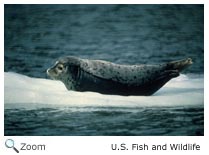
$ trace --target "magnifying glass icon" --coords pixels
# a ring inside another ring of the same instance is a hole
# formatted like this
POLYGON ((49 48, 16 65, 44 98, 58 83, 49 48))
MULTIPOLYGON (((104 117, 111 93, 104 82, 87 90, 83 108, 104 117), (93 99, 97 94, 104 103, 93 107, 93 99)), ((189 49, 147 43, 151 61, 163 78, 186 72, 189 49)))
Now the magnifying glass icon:
POLYGON ((14 140, 10 139, 7 139, 5 142, 5 146, 8 148, 13 148, 18 154, 19 152, 14 146, 14 140))

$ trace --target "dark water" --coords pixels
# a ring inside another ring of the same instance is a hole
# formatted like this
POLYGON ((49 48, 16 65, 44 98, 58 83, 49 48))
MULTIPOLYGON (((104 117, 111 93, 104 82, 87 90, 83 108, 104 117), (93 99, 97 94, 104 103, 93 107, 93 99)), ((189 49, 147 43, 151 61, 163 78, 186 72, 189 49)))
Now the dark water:
POLYGON ((182 107, 170 108, 137 108, 139 109, 131 108, 98 108, 95 107, 91 108, 63 108, 57 109, 47 108, 31 110, 20 110, 22 109, 5 110, 5 128, 5 135, 203 135, 204 133, 203 127, 204 123, 204 119, 203 108, 199 107, 186 108, 182 107))
MULTIPOLYGON (((11 71, 34 77, 46 78, 45 70, 59 57, 67 55, 72 55, 84 58, 101 59, 123 64, 158 63, 190 57, 194 60, 194 64, 183 73, 189 74, 204 74, 204 6, 202 5, 5 5, 5 64, 4 68, 5 72, 11 71)), ((71 107, 63 108, 44 108, 31 110, 17 109, 5 109, 5 135, 204 135, 204 107, 185 107, 164 108, 144 108, 136 109, 130 108, 124 109, 119 107, 109 108, 105 107, 101 108, 96 107, 75 109, 71 107)))

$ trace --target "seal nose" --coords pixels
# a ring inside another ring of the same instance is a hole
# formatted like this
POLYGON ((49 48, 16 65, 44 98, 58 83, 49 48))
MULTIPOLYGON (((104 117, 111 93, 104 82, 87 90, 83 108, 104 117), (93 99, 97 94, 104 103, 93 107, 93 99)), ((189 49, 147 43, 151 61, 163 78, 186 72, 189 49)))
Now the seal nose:
POLYGON ((46 72, 48 76, 50 73, 49 74, 50 70, 50 67, 49 70, 48 68, 46 72))

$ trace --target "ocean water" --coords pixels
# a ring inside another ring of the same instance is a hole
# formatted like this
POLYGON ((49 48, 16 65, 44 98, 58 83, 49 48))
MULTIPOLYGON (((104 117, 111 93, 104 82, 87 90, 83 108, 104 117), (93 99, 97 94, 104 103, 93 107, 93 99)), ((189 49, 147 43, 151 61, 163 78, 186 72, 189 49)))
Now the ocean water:
POLYGON ((5 62, 4 71, 4 117, 5 135, 127 135, 132 135, 136 136, 145 135, 204 135, 204 42, 203 38, 204 34, 204 6, 202 5, 5 5, 5 47, 4 58, 5 62), (183 72, 179 77, 172 80, 152 96, 127 96, 107 95, 91 92, 82 92, 68 91, 61 82, 50 80, 46 75, 46 69, 54 63, 57 58, 66 55, 71 55, 83 58, 108 60, 115 63, 124 64, 152 64, 165 62, 190 57, 194 60, 194 64, 183 72))

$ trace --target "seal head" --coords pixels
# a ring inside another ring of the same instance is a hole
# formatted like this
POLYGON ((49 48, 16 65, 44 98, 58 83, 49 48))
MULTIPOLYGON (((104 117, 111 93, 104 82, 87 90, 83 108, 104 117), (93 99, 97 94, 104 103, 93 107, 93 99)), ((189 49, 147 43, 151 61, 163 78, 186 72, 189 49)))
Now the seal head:
POLYGON ((68 89, 74 89, 74 86, 77 74, 78 74, 78 69, 80 65, 80 59, 76 58, 77 57, 67 56, 69 57, 64 57, 57 60, 59 61, 56 61, 54 66, 48 69, 47 70, 47 75, 51 78, 55 80, 59 80, 63 82, 67 88, 68 89))

